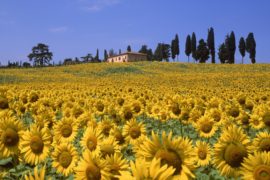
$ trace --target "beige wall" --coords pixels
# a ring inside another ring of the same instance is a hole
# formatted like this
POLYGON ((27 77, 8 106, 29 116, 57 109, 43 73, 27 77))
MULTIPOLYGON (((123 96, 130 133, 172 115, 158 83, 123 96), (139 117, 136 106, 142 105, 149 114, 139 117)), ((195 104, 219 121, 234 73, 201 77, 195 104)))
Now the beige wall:
POLYGON ((124 54, 122 55, 111 57, 108 58, 108 62, 129 62, 140 61, 147 60, 147 56, 146 55, 132 54, 124 54))

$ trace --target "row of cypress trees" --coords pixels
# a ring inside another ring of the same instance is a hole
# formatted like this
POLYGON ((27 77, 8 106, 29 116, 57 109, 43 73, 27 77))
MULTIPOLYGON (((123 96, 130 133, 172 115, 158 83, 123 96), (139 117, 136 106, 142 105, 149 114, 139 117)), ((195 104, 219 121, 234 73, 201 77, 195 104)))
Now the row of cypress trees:
MULTIPOLYGON (((185 49, 185 53, 188 58, 188 63, 190 60, 190 56, 192 56, 193 60, 201 63, 205 63, 211 56, 211 63, 216 63, 216 57, 215 40, 214 29, 211 27, 208 31, 207 41, 203 40, 205 39, 200 39, 197 46, 196 34, 193 31, 192 35, 188 35, 186 39, 185 49)), ((227 35, 224 42, 219 46, 218 51, 218 56, 221 63, 226 63, 235 64, 235 55, 237 47, 236 46, 236 39, 233 31, 227 35)), ((244 63, 244 59, 246 52, 248 53, 252 63, 256 63, 256 42, 253 33, 249 33, 246 39, 241 37, 239 42, 238 49, 242 57, 242 63, 244 63)), ((172 58, 175 59, 175 55, 179 56, 179 42, 178 35, 175 36, 178 38, 173 39, 171 45, 171 50, 172 58)))

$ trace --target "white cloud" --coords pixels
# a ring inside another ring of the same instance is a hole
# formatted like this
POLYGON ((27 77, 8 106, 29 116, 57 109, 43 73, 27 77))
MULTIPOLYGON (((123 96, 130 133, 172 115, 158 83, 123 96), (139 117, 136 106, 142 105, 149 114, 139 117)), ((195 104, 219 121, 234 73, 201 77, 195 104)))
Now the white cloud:
POLYGON ((115 5, 121 2, 119 1, 121 0, 78 0, 78 1, 81 5, 83 10, 90 12, 96 12, 100 11, 105 8, 111 6, 115 5))
POLYGON ((63 26, 61 27, 54 27, 49 29, 49 32, 56 33, 66 32, 68 29, 67 27, 63 26))

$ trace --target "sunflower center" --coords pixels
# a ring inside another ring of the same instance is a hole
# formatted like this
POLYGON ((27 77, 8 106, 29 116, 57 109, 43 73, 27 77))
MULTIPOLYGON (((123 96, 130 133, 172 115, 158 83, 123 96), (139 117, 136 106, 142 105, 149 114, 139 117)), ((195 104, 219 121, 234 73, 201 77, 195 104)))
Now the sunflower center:
POLYGON ((168 150, 160 150, 156 153, 155 157, 158 158, 162 159, 161 160, 161 162, 162 166, 166 164, 169 166, 174 166, 172 167, 176 169, 176 170, 174 174, 178 174, 182 169, 182 161, 178 154, 176 152, 168 150))
POLYGON ((227 164, 231 165, 230 166, 235 168, 240 167, 240 166, 243 161, 244 157, 248 156, 247 155, 246 148, 241 144, 234 144, 230 143, 226 148, 224 154, 224 158, 227 164))
POLYGON ((132 112, 129 110, 128 110, 124 112, 124 119, 126 120, 130 120, 133 116, 132 112))
POLYGON ((218 113, 216 113, 212 115, 212 118, 215 120, 213 121, 219 122, 221 119, 221 115, 218 113))
POLYGON ((30 146, 33 152, 36 154, 42 153, 44 145, 43 141, 42 141, 41 137, 36 135, 37 136, 34 136, 32 137, 30 142, 30 146))
POLYGON ((106 157, 108 155, 112 155, 114 152, 114 148, 112 144, 105 144, 106 145, 102 145, 100 148, 101 152, 103 157, 106 157))
POLYGON ((126 141, 125 140, 120 131, 118 130, 116 130, 115 133, 115 139, 119 142, 117 143, 122 144, 126 141))
POLYGON ((3 143, 7 146, 13 146, 17 145, 18 141, 19 141, 19 137, 17 132, 13 129, 12 128, 8 128, 3 132, 2 139, 3 143))
POLYGON ((134 105, 133 110, 137 113, 138 113, 142 110, 141 109, 140 105, 134 105))
POLYGON ((85 170, 87 180, 100 180, 101 178, 101 174, 100 170, 95 164, 91 163, 90 163, 86 169, 86 172, 85 170))
POLYGON ((87 146, 90 151, 97 149, 96 148, 97 143, 97 139, 94 137, 89 137, 87 141, 87 146))
POLYGON ((104 104, 100 103, 99 102, 96 106, 97 110, 100 112, 102 112, 104 109, 104 104))
POLYGON ((135 127, 131 127, 129 133, 130 135, 133 139, 137 139, 141 134, 140 128, 136 126, 135 127))
POLYGON ((109 136, 110 131, 111 129, 111 125, 109 124, 105 124, 103 127, 102 132, 105 136, 109 136))
POLYGON ((239 116, 240 113, 238 108, 235 107, 230 110, 230 115, 235 118, 239 116))
POLYGON ((266 138, 262 140, 260 144, 260 148, 262 151, 266 151, 269 152, 270 150, 270 139, 268 138, 266 138))
POLYGON ((58 160, 62 167, 67 168, 70 164, 72 161, 72 157, 70 153, 66 151, 63 152, 59 155, 58 160))
POLYGON ((202 124, 200 130, 201 128, 201 131, 205 132, 203 133, 207 133, 211 132, 212 128, 212 123, 208 122, 210 123, 204 123, 202 124))
POLYGON ((248 125, 249 123, 249 116, 248 115, 244 115, 241 120, 244 125, 248 125))
POLYGON ((0 109, 5 109, 9 108, 8 101, 7 99, 0 96, 0 109))
POLYGON ((61 134, 64 135, 62 136, 66 138, 69 137, 72 133, 72 129, 71 125, 67 124, 64 124, 61 129, 61 134))
POLYGON ((199 150, 198 155, 201 160, 205 160, 207 156, 207 153, 205 151, 201 150, 199 150))
POLYGON ((175 104, 172 106, 172 110, 173 114, 178 115, 182 112, 181 111, 178 105, 179 104, 175 104))
POLYGON ((270 167, 266 165, 261 165, 257 167, 254 171, 253 175, 254 179, 259 180, 269 180, 270 178, 270 167))
POLYGON ((262 118, 265 124, 265 125, 270 126, 270 112, 266 112, 263 116, 262 118))

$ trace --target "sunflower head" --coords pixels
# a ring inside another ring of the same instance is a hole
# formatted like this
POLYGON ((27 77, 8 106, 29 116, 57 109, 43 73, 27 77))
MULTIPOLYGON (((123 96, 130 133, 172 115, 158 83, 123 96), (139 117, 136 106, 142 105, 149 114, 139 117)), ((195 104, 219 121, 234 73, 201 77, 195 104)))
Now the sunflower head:
POLYGON ((0 109, 8 109, 9 107, 8 99, 1 96, 0 97, 0 109))
POLYGON ((247 151, 245 147, 242 144, 238 143, 230 143, 225 149, 224 154, 224 158, 225 162, 231 166, 231 167, 235 168, 240 167, 241 163, 242 163, 244 158, 247 157, 247 151))

